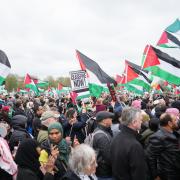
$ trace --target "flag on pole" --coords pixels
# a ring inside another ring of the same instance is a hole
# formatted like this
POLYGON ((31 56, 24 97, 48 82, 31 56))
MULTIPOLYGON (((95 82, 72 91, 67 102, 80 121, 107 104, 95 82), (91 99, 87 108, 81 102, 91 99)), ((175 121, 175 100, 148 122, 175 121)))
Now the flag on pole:
POLYGON ((36 95, 39 95, 39 92, 37 87, 33 80, 30 76, 29 74, 26 74, 24 81, 25 86, 26 88, 30 88, 36 95))
POLYGON ((92 72, 92 73, 96 75, 96 76, 99 80, 100 82, 104 84, 111 83, 115 84, 116 86, 116 81, 112 78, 106 73, 102 70, 100 66, 93 60, 81 53, 80 51, 76 50, 76 55, 78 59, 82 70, 86 70, 87 69, 92 72))
POLYGON ((180 62, 179 60, 174 58, 158 49, 150 45, 147 52, 146 51, 145 59, 143 63, 142 68, 147 70, 151 72, 152 74, 152 75, 160 77, 162 79, 167 81, 172 84, 180 85, 180 62))
POLYGON ((0 50, 0 85, 2 85, 9 73, 11 68, 11 66, 7 56, 4 52, 0 50))

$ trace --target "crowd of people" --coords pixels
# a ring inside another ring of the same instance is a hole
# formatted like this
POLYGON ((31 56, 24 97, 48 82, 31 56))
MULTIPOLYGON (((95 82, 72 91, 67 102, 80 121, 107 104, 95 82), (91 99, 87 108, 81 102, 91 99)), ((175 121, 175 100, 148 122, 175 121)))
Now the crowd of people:
POLYGON ((115 103, 109 94, 103 93, 100 98, 90 97, 85 99, 79 100, 74 104, 71 98, 67 95, 59 97, 41 96, 35 97, 16 94, 12 96, 8 95, 0 95, 0 180, 102 180, 180 180, 180 123, 179 119, 180 103, 180 99, 166 95, 151 94, 146 93, 143 97, 133 96, 127 93, 117 94, 115 103))

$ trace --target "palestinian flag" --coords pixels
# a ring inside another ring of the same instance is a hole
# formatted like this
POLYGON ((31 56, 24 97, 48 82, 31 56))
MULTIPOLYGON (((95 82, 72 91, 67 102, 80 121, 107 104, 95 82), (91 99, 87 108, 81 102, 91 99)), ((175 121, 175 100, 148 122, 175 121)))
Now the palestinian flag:
POLYGON ((9 73, 11 68, 11 66, 7 56, 4 52, 0 50, 0 85, 2 85, 9 73))
POLYGON ((127 61, 125 61, 125 69, 123 75, 123 79, 121 83, 124 84, 125 84, 133 80, 138 77, 140 76, 134 71, 133 70, 130 65, 129 65, 127 61))
POLYGON ((126 61, 130 67, 134 72, 138 74, 138 77, 129 82, 132 84, 138 85, 143 87, 143 88, 148 91, 152 88, 151 87, 150 85, 152 81, 149 76, 150 76, 148 71, 140 68, 142 67, 140 66, 139 66, 129 61, 126 61))
POLYGON ((128 83, 126 84, 118 84, 118 88, 119 86, 121 88, 123 85, 124 89, 125 89, 130 92, 133 92, 134 94, 141 95, 144 93, 143 88, 144 87, 133 84, 129 83, 128 83))
POLYGON ((26 88, 30 88, 36 95, 39 95, 39 91, 36 85, 33 80, 30 76, 29 74, 26 74, 24 82, 26 88))
POLYGON ((143 94, 143 87, 137 83, 135 82, 136 80, 139 76, 131 67, 128 63, 128 61, 125 61, 125 69, 123 75, 122 74, 123 79, 121 80, 121 84, 118 84, 119 87, 124 86, 124 88, 131 92, 134 92, 136 94, 143 94), (135 83, 134 84, 132 83, 134 80, 135 83))
POLYGON ((38 87, 45 87, 49 86, 49 82, 45 81, 38 80, 37 84, 35 83, 38 87))
POLYGON ((158 49, 157 49, 152 46, 148 46, 148 50, 146 51, 144 63, 143 62, 142 68, 147 70, 151 72, 152 74, 152 75, 160 77, 162 79, 167 81, 172 84, 180 85, 180 62, 179 60, 172 57, 166 53, 163 52, 158 49))
POLYGON ((49 82, 45 81, 42 81, 38 79, 34 78, 31 77, 38 88, 39 87, 45 87, 49 86, 49 82))
POLYGON ((174 22, 166 28, 166 31, 173 33, 178 33, 176 32, 180 31, 180 20, 178 19, 176 19, 175 22, 174 22))
POLYGON ((157 46, 159 46, 165 48, 180 48, 180 36, 178 32, 180 31, 180 22, 178 18, 174 23, 167 27, 162 34, 157 44, 157 46))
MULTIPOLYGON (((136 70, 130 66, 128 62, 130 62, 126 60, 125 63, 125 70, 123 76, 123 81, 122 79, 121 84, 130 84, 132 86, 133 84, 133 87, 141 91, 143 91, 143 89, 147 89, 145 90, 148 91, 150 90, 150 85, 148 83, 146 84, 145 80, 142 75, 141 77, 138 73, 141 73, 137 70, 136 70)), ((131 65, 133 65, 132 63, 131 65)))
POLYGON ((83 54, 77 50, 76 51, 76 55, 78 59, 82 70, 86 70, 87 69, 93 73, 98 78, 100 82, 104 84, 105 82, 105 84, 110 83, 116 84, 116 81, 103 71, 99 65, 93 60, 83 54))
POLYGON ((166 48, 180 48, 180 42, 179 40, 177 35, 177 37, 174 35, 168 32, 164 31, 162 35, 161 36, 161 37, 158 42, 157 45, 158 46, 166 48))
POLYGON ((73 91, 74 92, 77 94, 77 99, 76 97, 77 100, 87 98, 91 96, 89 89, 89 88, 85 89, 81 89, 73 91))

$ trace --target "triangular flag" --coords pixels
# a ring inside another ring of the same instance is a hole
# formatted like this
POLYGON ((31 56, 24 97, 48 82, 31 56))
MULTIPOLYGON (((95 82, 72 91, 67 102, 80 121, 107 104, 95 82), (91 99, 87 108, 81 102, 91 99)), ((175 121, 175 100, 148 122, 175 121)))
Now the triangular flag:
POLYGON ((161 37, 158 42, 157 45, 161 47, 168 48, 179 48, 180 46, 180 42, 177 37, 176 37, 170 33, 169 33, 165 31, 164 31, 162 35, 161 36, 161 37))
MULTIPOLYGON (((159 65, 160 63, 158 58, 156 54, 150 45, 149 48, 147 52, 145 53, 147 53, 146 57, 144 61, 143 68, 146 68, 152 66, 159 65)), ((147 45, 146 48, 147 50, 147 45)))
POLYGON ((139 75, 135 72, 133 70, 129 65, 127 61, 125 61, 125 65, 124 76, 122 83, 123 84, 127 83, 138 77, 139 75))

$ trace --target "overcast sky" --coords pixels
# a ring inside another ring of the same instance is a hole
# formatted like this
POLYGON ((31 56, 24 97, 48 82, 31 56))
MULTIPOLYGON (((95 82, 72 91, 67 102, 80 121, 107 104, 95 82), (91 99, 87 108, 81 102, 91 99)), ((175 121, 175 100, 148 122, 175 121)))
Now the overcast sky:
POLYGON ((39 76, 41 78, 51 75, 55 77, 62 76, 69 76, 69 71, 81 69, 75 54, 75 49, 77 49, 98 63, 102 68, 106 72, 112 76, 119 74, 123 71, 124 61, 126 59, 138 64, 140 64, 143 50, 147 43, 155 45, 164 29, 173 22, 176 18, 180 17, 180 0, 88 0, 5 0, 0 3, 0 49, 6 53, 10 61, 12 68, 11 73, 16 73, 20 75, 30 74, 39 76))

